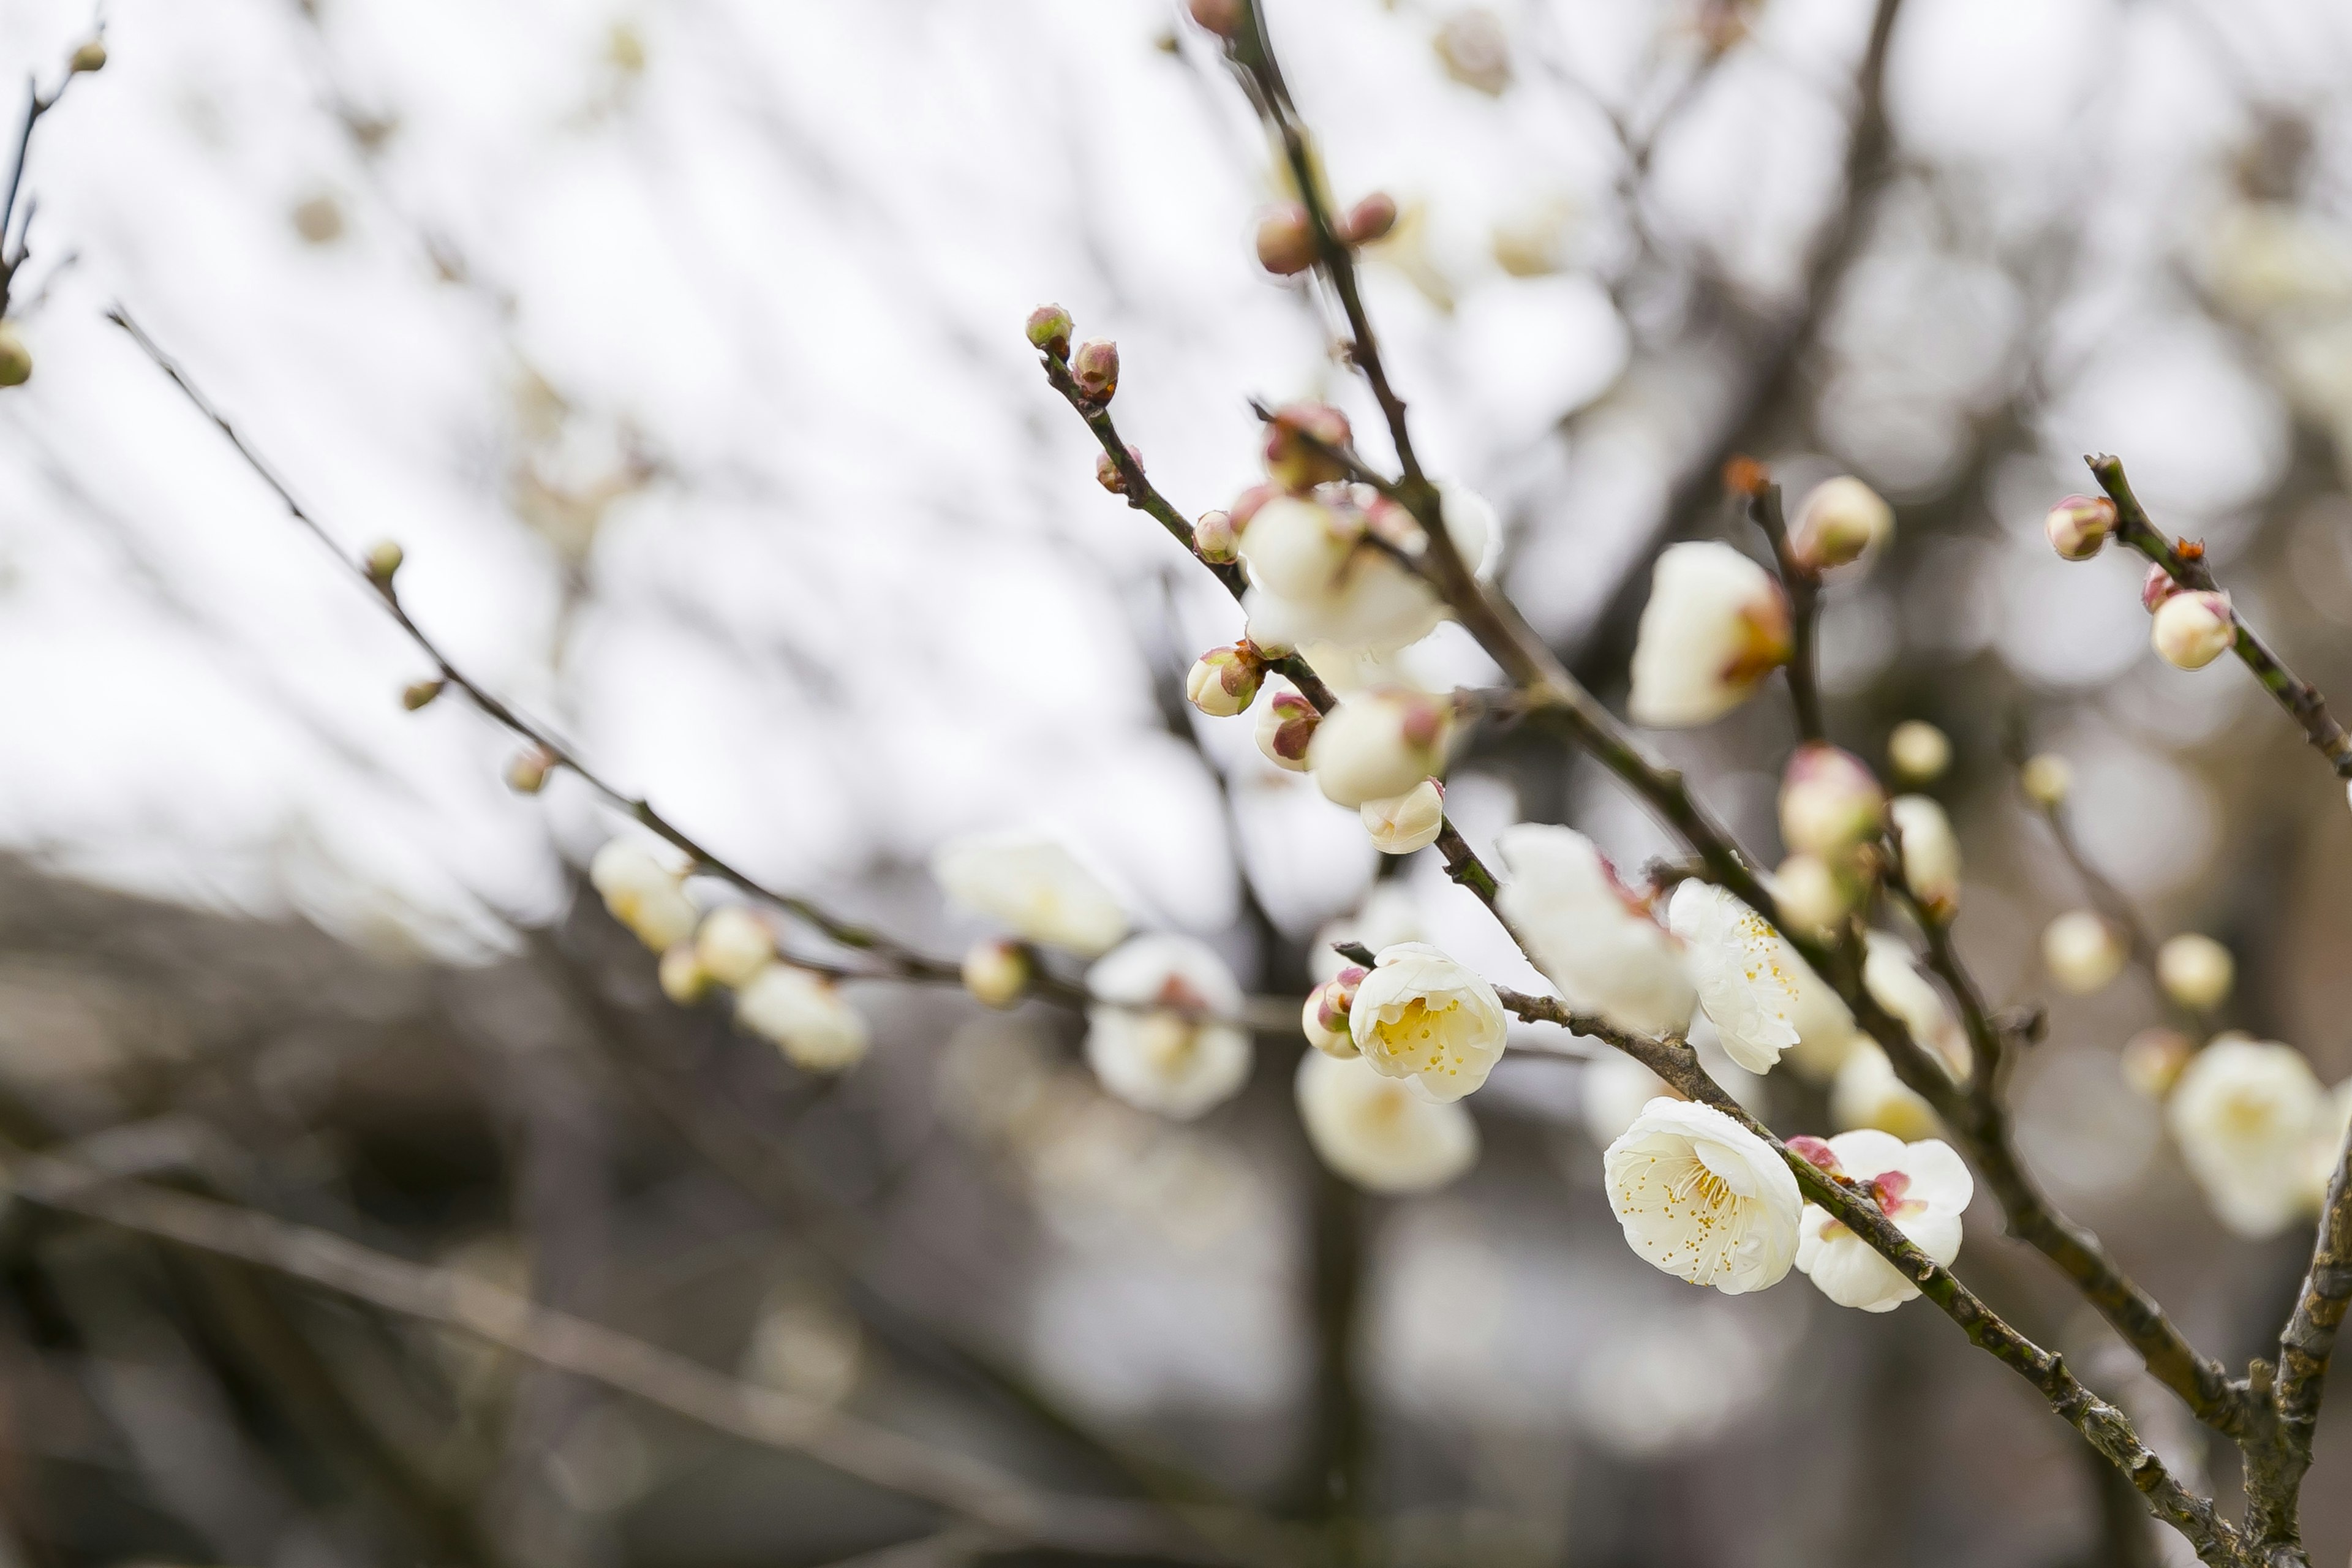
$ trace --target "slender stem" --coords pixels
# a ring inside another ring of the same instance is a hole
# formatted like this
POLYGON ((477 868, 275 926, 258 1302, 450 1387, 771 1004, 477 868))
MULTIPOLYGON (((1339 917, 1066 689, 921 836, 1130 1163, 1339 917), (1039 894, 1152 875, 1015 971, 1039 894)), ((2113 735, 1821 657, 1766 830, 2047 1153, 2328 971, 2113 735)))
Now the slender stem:
MULTIPOLYGON (((2233 650, 2263 687, 2302 728, 2309 743, 2317 749, 2338 776, 2352 779, 2352 736, 2328 713, 2322 693, 2291 671, 2261 637, 2242 619, 2237 619, 2233 650)), ((2201 591, 2219 591, 2200 544, 2170 542, 2158 530, 2132 490, 2119 458, 2094 455, 2085 461, 2117 510, 2116 537, 2163 568, 2180 587, 2201 591)))
POLYGON ((1748 514, 1770 542, 1791 609, 1791 655, 1784 669, 1801 735, 1808 742, 1825 742, 1827 734, 1817 678, 1817 638, 1819 577, 1798 560, 1790 544, 1779 484, 1767 482, 1751 494, 1748 500, 1748 514))
POLYGON ((2352 1297, 2352 1139, 2340 1152, 2326 1192, 2312 1261, 2281 1339, 2273 1400, 2277 1419, 2278 1453, 2249 1477, 2249 1495, 2256 1527, 2264 1543, 2290 1545, 2296 1543, 2296 1502, 2303 1479, 2311 1465, 2313 1439, 2334 1345, 2352 1297))

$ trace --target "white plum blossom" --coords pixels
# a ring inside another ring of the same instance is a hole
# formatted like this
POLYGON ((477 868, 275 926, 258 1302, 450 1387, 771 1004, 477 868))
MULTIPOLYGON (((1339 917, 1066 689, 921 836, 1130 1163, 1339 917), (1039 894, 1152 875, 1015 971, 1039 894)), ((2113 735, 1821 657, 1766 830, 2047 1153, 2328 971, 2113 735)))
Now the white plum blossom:
POLYGON ((1166 933, 1137 936, 1095 964, 1087 976, 1087 990, 1097 1003, 1089 1008, 1086 1051, 1088 1062, 1108 1091, 1130 1104, 1181 1120, 1194 1118, 1239 1091, 1252 1064, 1249 1037, 1236 1023, 1244 1003, 1242 990, 1223 961, 1205 944, 1191 937, 1166 933))
POLYGON ((1857 1036, 1832 1079, 1830 1103, 1832 1121, 1842 1130, 1874 1129, 1903 1139, 1926 1138, 1939 1130, 1940 1124, 1927 1101, 1901 1081, 1885 1052, 1874 1040, 1857 1036))
POLYGON ((1413 942, 1386 948, 1377 955, 1377 965, 1360 984, 1349 1011, 1349 1030, 1363 1058, 1383 1076, 1404 1079, 1427 1099, 1439 1102, 1455 1101, 1481 1088, 1504 1050, 1507 1019, 1493 987, 1479 975, 1430 945, 1413 942))
POLYGON ((844 998, 827 977, 787 963, 773 963, 761 969, 736 992, 737 1020, 746 1028, 779 1046, 789 1059, 807 1071, 828 1073, 844 1070, 864 1057, 871 1041, 866 1021, 844 998))
POLYGON ((1802 1204, 1797 1182, 1780 1157, 1765 1141, 1718 1109, 1664 1098, 1652 1100, 1603 1155, 1607 1196, 1634 1253, 1668 1274, 1733 1295, 1765 1289, 1783 1279, 1795 1260, 1802 1204))
MULTIPOLYGON (((1959 1254, 1963 1237, 1962 1215, 1973 1194, 1973 1181, 1962 1160, 1947 1143, 1931 1139, 1907 1142, 1883 1131, 1861 1130, 1844 1132, 1815 1145, 1831 1159, 1826 1169, 1864 1184, 1875 1204, 1904 1235, 1937 1263, 1948 1266, 1959 1254)), ((1835 1304, 1874 1312, 1885 1312, 1920 1294, 1917 1286, 1828 1210, 1809 1203, 1803 1211, 1795 1265, 1835 1304)))
MULTIPOLYGON (((1400 506, 1357 491, 1328 501, 1334 490, 1328 487, 1312 499, 1285 496, 1265 502, 1248 520, 1240 538, 1240 553, 1253 585, 1245 602, 1250 639, 1263 647, 1328 643, 1354 652, 1391 653, 1427 636, 1450 613, 1433 590, 1388 552, 1366 541, 1369 531, 1411 556, 1427 547, 1422 530, 1400 506)), ((1471 490, 1449 481, 1439 481, 1442 513, 1456 550, 1475 572, 1484 563, 1496 532, 1492 509, 1471 490)))
POLYGON ((684 890, 685 869, 640 837, 624 837, 606 842, 592 858, 588 878, 615 920, 634 932, 648 947, 662 952, 688 941, 694 934, 700 913, 684 890))
POLYGON ((1772 925, 1727 889, 1692 878, 1679 884, 1668 905, 1668 926, 1685 944, 1687 966, 1701 1006, 1717 1030, 1726 1052, 1738 1066, 1753 1072, 1768 1072, 1786 1051, 1801 1050, 1825 1073, 1833 1070, 1854 1033, 1852 1014, 1772 925))
POLYGON ((2238 1235, 2259 1238, 2279 1234, 2303 1214, 2308 1196, 2309 1147, 2326 1127, 2332 1109, 2326 1092, 2302 1055, 2285 1045, 2225 1035, 2210 1044, 2184 1068, 2167 1103, 2167 1121, 2188 1165, 2223 1226, 2238 1235))
POLYGON ((694 952, 702 971, 712 979, 730 987, 741 987, 776 958, 774 936, 764 920, 749 907, 731 903, 713 910, 703 918, 694 939, 694 952))
POLYGON ((952 901, 1001 921, 1024 939, 1091 957, 1108 951, 1126 934, 1129 923, 1115 895, 1058 841, 1024 833, 996 833, 960 838, 939 848, 931 861, 932 875, 952 901))
POLYGON ((1650 727, 1688 727, 1710 722, 1743 702, 1769 673, 1789 658, 1792 647, 1789 604, 1780 584, 1764 568, 1726 543, 1691 541, 1672 546, 1660 556, 1654 571, 1652 590, 1638 626, 1628 710, 1634 722, 1650 727))
POLYGON ((1388 686, 1351 694, 1321 720, 1308 746, 1307 759, 1318 785, 1328 798, 1339 805, 1360 807, 1367 801, 1402 796, 1425 779, 1443 773, 1452 726, 1452 708, 1449 700, 1402 687, 1388 686))
POLYGON ((1445 823, 1443 788, 1433 780, 1427 779, 1399 796, 1364 801, 1360 806, 1360 818, 1376 849, 1382 854, 1396 856, 1413 853, 1435 841, 1445 823))
POLYGON ((1502 832, 1494 847, 1509 876, 1497 895, 1497 907, 1538 966, 1573 1009, 1600 1015, 1619 1028, 1647 1036, 1681 1036, 1687 1030, 1697 996, 1685 969, 1683 943, 1653 919, 1645 902, 1619 881, 1612 866, 1588 838, 1570 827, 1522 823, 1502 832))
POLYGON ((1475 1164, 1480 1145, 1475 1123, 1466 1109, 1457 1104, 1430 1102, 1396 1079, 1383 1076, 1360 1058, 1340 1059, 1318 1051, 1302 1056, 1296 1080, 1296 1101, 1311 1146, 1327 1165, 1355 1184, 1378 1193, 1428 1192, 1455 1179, 1475 1164))
POLYGON ((1896 796, 1888 806, 1900 855, 1904 880, 1919 902, 1941 920, 1958 910, 1961 874, 1961 848, 1948 816, 1937 801, 1919 794, 1896 796))

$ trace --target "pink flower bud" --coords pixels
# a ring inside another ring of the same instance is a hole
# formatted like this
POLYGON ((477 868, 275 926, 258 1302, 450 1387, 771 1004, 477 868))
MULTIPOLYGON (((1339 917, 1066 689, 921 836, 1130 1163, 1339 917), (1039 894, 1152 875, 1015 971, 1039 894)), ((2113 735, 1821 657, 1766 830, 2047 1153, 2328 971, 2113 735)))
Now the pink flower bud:
POLYGON ((1264 505, 1286 493, 1279 487, 1272 484, 1259 484, 1250 487, 1238 496, 1228 510, 1231 523, 1237 535, 1247 529, 1251 521, 1264 505))
POLYGON ((2151 563, 2144 578, 2141 592, 2142 605, 2152 614, 2161 604, 2180 591, 2180 587, 2162 564, 2151 563))
POLYGON ((1202 656, 1192 668, 1187 679, 1187 699, 1196 709, 1212 717, 1232 717, 1245 710, 1257 696, 1265 664, 1256 649, 1245 642, 1210 650, 1202 656))
POLYGON ((1257 723, 1256 741, 1261 752, 1276 766, 1290 772, 1307 772, 1307 750, 1322 716, 1310 701, 1296 691, 1281 690, 1273 693, 1257 723))
POLYGON ((2218 591, 2182 591, 2164 599, 2156 608, 2151 624, 2151 643, 2166 661, 2184 669, 2198 669, 2211 662, 2234 643, 2236 629, 2229 599, 2218 591))
POLYGON ((2086 560, 2097 554, 2117 521, 2115 503, 2105 498, 2076 495, 2064 499, 2045 516, 2045 534, 2059 556, 2071 561, 2086 560))
POLYGON ((1037 307, 1028 317, 1025 334, 1034 346, 1054 359, 1066 359, 1070 350, 1069 340, 1074 325, 1070 313, 1059 305, 1047 304, 1037 307))
POLYGON ((1095 404, 1108 403, 1115 394, 1119 371, 1119 357, 1116 343, 1110 340, 1096 339, 1078 344, 1070 360, 1072 376, 1082 393, 1095 404))
POLYGON ((1302 1011, 1303 1032, 1318 1051, 1343 1059, 1360 1055, 1350 1031, 1350 1012, 1358 989, 1369 973, 1363 967, 1350 965, 1331 980, 1318 986, 1308 994, 1302 1011))
POLYGON ((1232 517, 1223 510, 1203 512, 1194 523, 1194 551, 1202 561, 1213 564, 1230 563, 1238 558, 1238 531, 1232 517))
POLYGON ((1309 217, 1304 206, 1293 202, 1270 210, 1260 218, 1255 237, 1256 256, 1264 268, 1278 276, 1292 276, 1306 270, 1315 263, 1316 250, 1309 217))
POLYGON ((1833 1175, 1842 1174, 1842 1166, 1835 1152, 1825 1140, 1809 1135, 1799 1135, 1786 1140, 1786 1147, 1824 1173, 1833 1175))
POLYGON ((1303 495, 1318 485, 1344 478, 1345 468, 1325 450, 1344 450, 1351 445, 1352 431, 1345 414, 1322 403, 1301 402, 1278 409, 1268 426, 1264 459, 1269 477, 1285 490, 1303 495))
POLYGON ((1392 230, 1398 216, 1397 204, 1391 196, 1382 192, 1375 192, 1360 200, 1343 218, 1339 226, 1341 239, 1350 247, 1359 247, 1375 242, 1384 237, 1392 230))
POLYGON ((1204 29, 1221 37, 1231 38, 1238 32, 1243 17, 1241 0, 1189 0, 1188 10, 1192 20, 1204 29))
POLYGON ((1788 763, 1779 803, 1783 842, 1792 850, 1836 862, 1881 832, 1886 818, 1886 796, 1868 767, 1851 753, 1820 742, 1800 745, 1788 763))
MULTIPOLYGON (((1115 495, 1127 495, 1126 480, 1119 465, 1116 463, 1108 453, 1105 452, 1097 457, 1096 476, 1102 488, 1115 495)), ((1142 464, 1142 455, 1139 448, 1131 444, 1127 447, 1127 454, 1139 470, 1142 464)))

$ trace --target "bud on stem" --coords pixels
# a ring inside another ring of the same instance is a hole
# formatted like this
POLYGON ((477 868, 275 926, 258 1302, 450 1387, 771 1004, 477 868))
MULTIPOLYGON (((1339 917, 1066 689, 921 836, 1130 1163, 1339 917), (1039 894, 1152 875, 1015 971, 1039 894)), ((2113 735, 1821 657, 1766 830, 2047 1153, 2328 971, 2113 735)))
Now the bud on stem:
POLYGON ((404 560, 404 553, 401 545, 392 540, 383 540, 372 546, 364 556, 363 564, 369 579, 381 589, 390 585, 404 560))
POLYGON ((407 710, 414 711, 423 709, 439 697, 446 683, 439 678, 414 682, 404 689, 403 694, 403 704, 407 710))
POLYGON ((1256 698, 1265 668, 1264 657, 1248 641, 1213 649, 1200 657, 1187 679, 1187 699, 1197 710, 1212 717, 1231 717, 1246 710, 1256 698))
POLYGON ((108 61, 108 53, 102 41, 95 37, 83 43, 74 50, 68 60, 68 70, 74 74, 94 73, 102 69, 108 61))
POLYGON ((1393 228, 1398 216, 1398 207, 1394 199, 1386 193, 1375 192, 1363 198, 1341 219, 1339 237, 1350 247, 1359 247, 1375 242, 1386 237, 1393 228))
POLYGON ((543 747, 533 744, 518 752, 507 764, 504 776, 508 786, 519 794, 529 795, 540 793, 556 764, 556 758, 543 747))
POLYGON ((1070 353, 1070 335, 1075 326, 1069 312, 1060 305, 1049 304, 1037 307, 1028 317, 1025 331, 1029 342, 1042 353, 1057 361, 1066 361, 1070 353))
POLYGON ((1262 266, 1269 272, 1286 278, 1309 269, 1317 258, 1310 219, 1304 206, 1294 202, 1272 209, 1261 217, 1255 236, 1255 252, 1262 266))
POLYGON ((1070 357, 1071 374, 1082 393, 1097 405, 1108 404, 1115 395, 1119 372, 1119 356, 1116 342, 1106 339, 1095 339, 1080 343, 1070 357))
POLYGON ((1222 510, 1211 510, 1202 514, 1194 525, 1194 551, 1203 562, 1213 564, 1225 564, 1237 560, 1239 534, 1231 514, 1222 510))
POLYGON ((2072 561, 2086 560, 2099 553, 2117 521, 2115 502, 2105 498, 2076 495, 2065 498, 2045 516, 2045 535, 2060 557, 2072 561))
MULTIPOLYGON (((1127 480, 1120 465, 1114 460, 1109 453, 1104 452, 1097 458, 1096 475, 1098 483, 1108 491, 1115 495, 1128 496, 1127 480)), ((1142 466, 1142 455, 1139 447, 1129 443, 1125 450, 1139 471, 1142 466)))

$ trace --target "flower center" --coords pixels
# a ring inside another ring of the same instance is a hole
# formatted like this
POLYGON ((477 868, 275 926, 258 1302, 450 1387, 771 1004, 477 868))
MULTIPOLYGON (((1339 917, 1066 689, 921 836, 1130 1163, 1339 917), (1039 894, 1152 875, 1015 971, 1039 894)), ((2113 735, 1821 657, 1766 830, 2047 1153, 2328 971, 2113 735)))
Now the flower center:
POLYGON ((1376 1023, 1373 1032, 1387 1057, 1414 1074, 1435 1073, 1449 1077, 1456 1076, 1464 1063, 1459 1052, 1447 1049, 1447 1042, 1461 1005, 1455 1000, 1432 1009, 1424 997, 1415 997, 1405 1003, 1392 1018, 1383 1017, 1376 1023))

